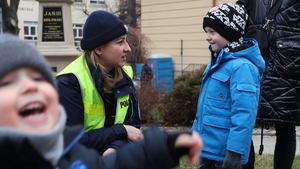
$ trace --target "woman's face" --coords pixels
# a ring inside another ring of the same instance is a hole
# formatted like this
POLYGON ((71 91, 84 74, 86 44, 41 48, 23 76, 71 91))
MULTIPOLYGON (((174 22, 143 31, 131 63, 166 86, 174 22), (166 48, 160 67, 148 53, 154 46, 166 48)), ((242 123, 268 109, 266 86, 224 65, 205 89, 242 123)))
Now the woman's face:
POLYGON ((99 62, 102 66, 106 68, 107 71, 109 71, 116 67, 122 67, 125 65, 126 61, 126 57, 127 53, 131 51, 131 49, 126 40, 127 40, 127 35, 123 35, 111 41, 106 44, 99 47, 94 50, 99 55, 99 62))
POLYGON ((57 123, 59 116, 58 100, 58 96, 56 91, 54 87, 44 78, 42 74, 35 70, 31 68, 23 67, 12 71, 0 79, 0 126, 4 126, 26 131, 33 132, 42 132, 49 131, 57 123))

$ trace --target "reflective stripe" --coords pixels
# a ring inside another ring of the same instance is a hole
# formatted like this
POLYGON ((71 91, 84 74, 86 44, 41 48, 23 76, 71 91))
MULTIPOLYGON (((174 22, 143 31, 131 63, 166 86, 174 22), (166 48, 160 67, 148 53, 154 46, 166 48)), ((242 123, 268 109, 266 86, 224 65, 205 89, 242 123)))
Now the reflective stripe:
POLYGON ((91 104, 83 100, 83 103, 85 111, 87 114, 98 115, 102 115, 103 117, 104 113, 104 112, 100 110, 104 110, 104 105, 102 104, 91 104))

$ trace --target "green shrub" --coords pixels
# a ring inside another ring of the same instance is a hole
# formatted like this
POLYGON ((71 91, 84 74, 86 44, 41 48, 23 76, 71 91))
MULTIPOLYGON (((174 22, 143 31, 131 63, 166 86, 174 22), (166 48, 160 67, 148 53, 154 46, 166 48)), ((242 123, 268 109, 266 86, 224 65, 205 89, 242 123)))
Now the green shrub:
POLYGON ((202 69, 196 70, 194 74, 185 74, 175 79, 173 84, 173 88, 170 92, 165 93, 162 99, 162 103, 158 105, 158 110, 162 113, 164 125, 179 126, 190 126, 194 120, 197 107, 198 98, 201 84, 202 80, 202 75, 205 69, 205 67, 200 68, 202 69))
POLYGON ((158 107, 161 97, 162 97, 160 93, 150 85, 148 85, 143 88, 144 89, 140 89, 137 91, 137 95, 139 102, 141 116, 141 120, 142 124, 159 123, 162 121, 162 113, 158 111, 157 107, 158 107))

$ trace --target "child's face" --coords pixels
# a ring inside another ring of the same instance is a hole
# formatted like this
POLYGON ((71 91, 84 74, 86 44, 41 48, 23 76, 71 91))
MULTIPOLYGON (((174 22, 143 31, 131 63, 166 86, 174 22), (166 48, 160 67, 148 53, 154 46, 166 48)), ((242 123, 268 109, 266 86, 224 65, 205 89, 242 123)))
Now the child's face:
POLYGON ((58 97, 57 93, 55 89, 49 82, 45 80, 41 73, 31 68, 23 67, 14 70, 4 76, 0 81, 0 126, 4 126, 26 131, 35 132, 42 132, 50 130, 54 126, 58 120, 59 116, 58 101, 58 97))
POLYGON ((231 42, 229 42, 229 41, 220 35, 220 34, 210 27, 205 27, 205 31, 207 35, 206 38, 206 39, 211 46, 211 47, 214 52, 218 52, 224 47, 231 42))

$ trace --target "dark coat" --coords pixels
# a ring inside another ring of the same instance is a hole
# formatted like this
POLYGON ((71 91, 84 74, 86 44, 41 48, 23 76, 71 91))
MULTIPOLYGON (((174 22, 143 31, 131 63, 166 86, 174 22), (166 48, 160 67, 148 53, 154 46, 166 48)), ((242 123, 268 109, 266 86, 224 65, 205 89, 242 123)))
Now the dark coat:
MULTIPOLYGON (((102 157, 93 149, 88 148, 82 145, 78 141, 85 130, 81 126, 67 127, 64 133, 64 148, 62 156, 57 165, 53 168, 66 169, 122 169, 166 169, 174 167, 179 164, 178 158, 175 158, 168 147, 174 147, 173 146, 168 146, 168 138, 167 133, 155 127, 150 128, 144 132, 145 139, 141 141, 122 148, 115 153, 110 154, 104 157, 102 157)), ((0 142, 0 169, 53 169, 49 162, 45 160, 35 151, 33 147, 25 138, 17 141, 12 141, 1 137, 0 142)), ((173 142, 169 144, 175 144, 173 142)))
MULTIPOLYGON (((299 0, 283 0, 283 1, 276 15, 274 20, 270 23, 268 31, 268 39, 270 47, 266 56, 266 70, 262 77, 259 109, 258 114, 258 119, 265 121, 285 123, 295 125, 300 125, 300 16, 300 5, 299 0)), ((254 0, 254 6, 249 6, 250 8, 254 8, 251 17, 256 26, 260 26, 264 24, 265 20, 265 15, 269 12, 271 0, 254 0)))
MULTIPOLYGON (((89 64, 90 72, 96 72, 91 75, 96 83, 96 87, 98 92, 102 99, 105 105, 105 117, 104 127, 99 129, 91 130, 85 133, 81 140, 82 143, 97 150, 102 153, 109 147, 117 149, 130 142, 127 138, 127 132, 123 124, 134 126, 135 127, 140 128, 140 114, 138 102, 133 83, 129 76, 123 71, 123 79, 115 84, 112 94, 104 94, 103 88, 101 85, 104 79, 102 74, 99 69, 95 70, 94 67, 89 64), (119 95, 125 95, 130 93, 130 106, 126 115, 124 123, 114 125, 116 109, 116 100, 119 95)), ((84 108, 82 100, 81 91, 80 85, 76 76, 72 74, 58 76, 56 80, 59 94, 60 103, 64 106, 67 113, 67 125, 71 126, 79 124, 84 125, 84 108)))
POLYGON ((142 66, 141 78, 140 80, 142 85, 145 85, 149 83, 151 84, 151 81, 153 77, 153 72, 151 68, 151 67, 148 66, 148 64, 146 64, 142 66))

